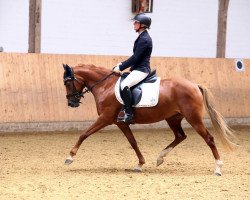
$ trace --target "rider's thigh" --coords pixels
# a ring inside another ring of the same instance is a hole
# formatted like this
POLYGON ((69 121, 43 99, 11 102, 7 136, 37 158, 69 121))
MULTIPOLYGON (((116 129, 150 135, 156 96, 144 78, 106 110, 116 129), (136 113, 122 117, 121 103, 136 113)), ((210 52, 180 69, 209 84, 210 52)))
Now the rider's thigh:
POLYGON ((147 77, 148 73, 141 72, 141 71, 134 70, 122 81, 121 86, 122 91, 127 85, 130 88, 138 83, 147 77))

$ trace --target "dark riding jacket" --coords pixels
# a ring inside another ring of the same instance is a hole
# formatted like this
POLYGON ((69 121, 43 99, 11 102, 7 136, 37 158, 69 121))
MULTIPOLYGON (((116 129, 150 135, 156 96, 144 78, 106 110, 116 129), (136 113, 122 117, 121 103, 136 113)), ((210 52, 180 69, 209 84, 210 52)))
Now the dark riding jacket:
POLYGON ((134 54, 120 65, 119 67, 121 71, 131 66, 130 71, 136 70, 147 73, 150 73, 150 59, 153 45, 152 44, 152 40, 150 36, 147 31, 148 30, 146 30, 142 32, 135 41, 134 44, 133 52, 134 54))

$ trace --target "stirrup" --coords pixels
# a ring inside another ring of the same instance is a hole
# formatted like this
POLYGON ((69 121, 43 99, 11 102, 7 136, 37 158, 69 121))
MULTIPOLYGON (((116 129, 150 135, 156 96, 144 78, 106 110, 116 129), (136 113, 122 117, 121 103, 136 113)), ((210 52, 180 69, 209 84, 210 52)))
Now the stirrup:
POLYGON ((117 118, 117 122, 132 123, 133 121, 133 114, 129 114, 127 113, 123 110, 122 112, 121 110, 117 118))

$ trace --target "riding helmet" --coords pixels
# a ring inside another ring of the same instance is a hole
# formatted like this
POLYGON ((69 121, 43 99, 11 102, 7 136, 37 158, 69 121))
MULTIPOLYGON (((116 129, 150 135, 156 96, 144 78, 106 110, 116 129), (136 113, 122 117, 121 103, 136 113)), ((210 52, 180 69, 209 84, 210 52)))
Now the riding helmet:
POLYGON ((136 15, 132 20, 138 21, 139 23, 144 25, 148 28, 150 28, 151 22, 151 18, 148 16, 144 14, 146 13, 140 13, 136 15))

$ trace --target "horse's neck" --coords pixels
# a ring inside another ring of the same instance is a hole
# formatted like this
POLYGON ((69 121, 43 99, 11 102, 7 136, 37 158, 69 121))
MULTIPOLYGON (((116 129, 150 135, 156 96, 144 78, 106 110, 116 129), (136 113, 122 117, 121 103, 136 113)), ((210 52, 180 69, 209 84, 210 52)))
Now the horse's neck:
POLYGON ((98 85, 105 85, 106 87, 106 83, 110 81, 108 80, 104 80, 111 72, 111 71, 104 68, 102 68, 96 67, 92 65, 85 65, 80 68, 79 67, 79 72, 82 77, 83 77, 86 82, 86 83, 89 88, 93 87, 93 85, 97 85, 95 87, 99 88, 98 87, 98 85), (101 83, 97 83, 102 80, 103 82, 101 83))
POLYGON ((108 75, 109 74, 108 70, 107 70, 103 68, 98 68, 94 66, 86 66, 82 69, 84 69, 83 72, 84 79, 89 82, 96 82, 100 80, 104 77, 108 75))
POLYGON ((101 109, 101 105, 104 105, 100 102, 106 101, 108 96, 112 93, 112 89, 114 93, 114 90, 115 84, 119 77, 120 76, 112 75, 108 77, 112 72, 109 70, 102 68, 97 68, 95 67, 91 68, 87 67, 83 70, 83 74, 82 75, 86 81, 87 87, 92 90, 91 91, 95 99, 97 106, 98 114, 101 109))

